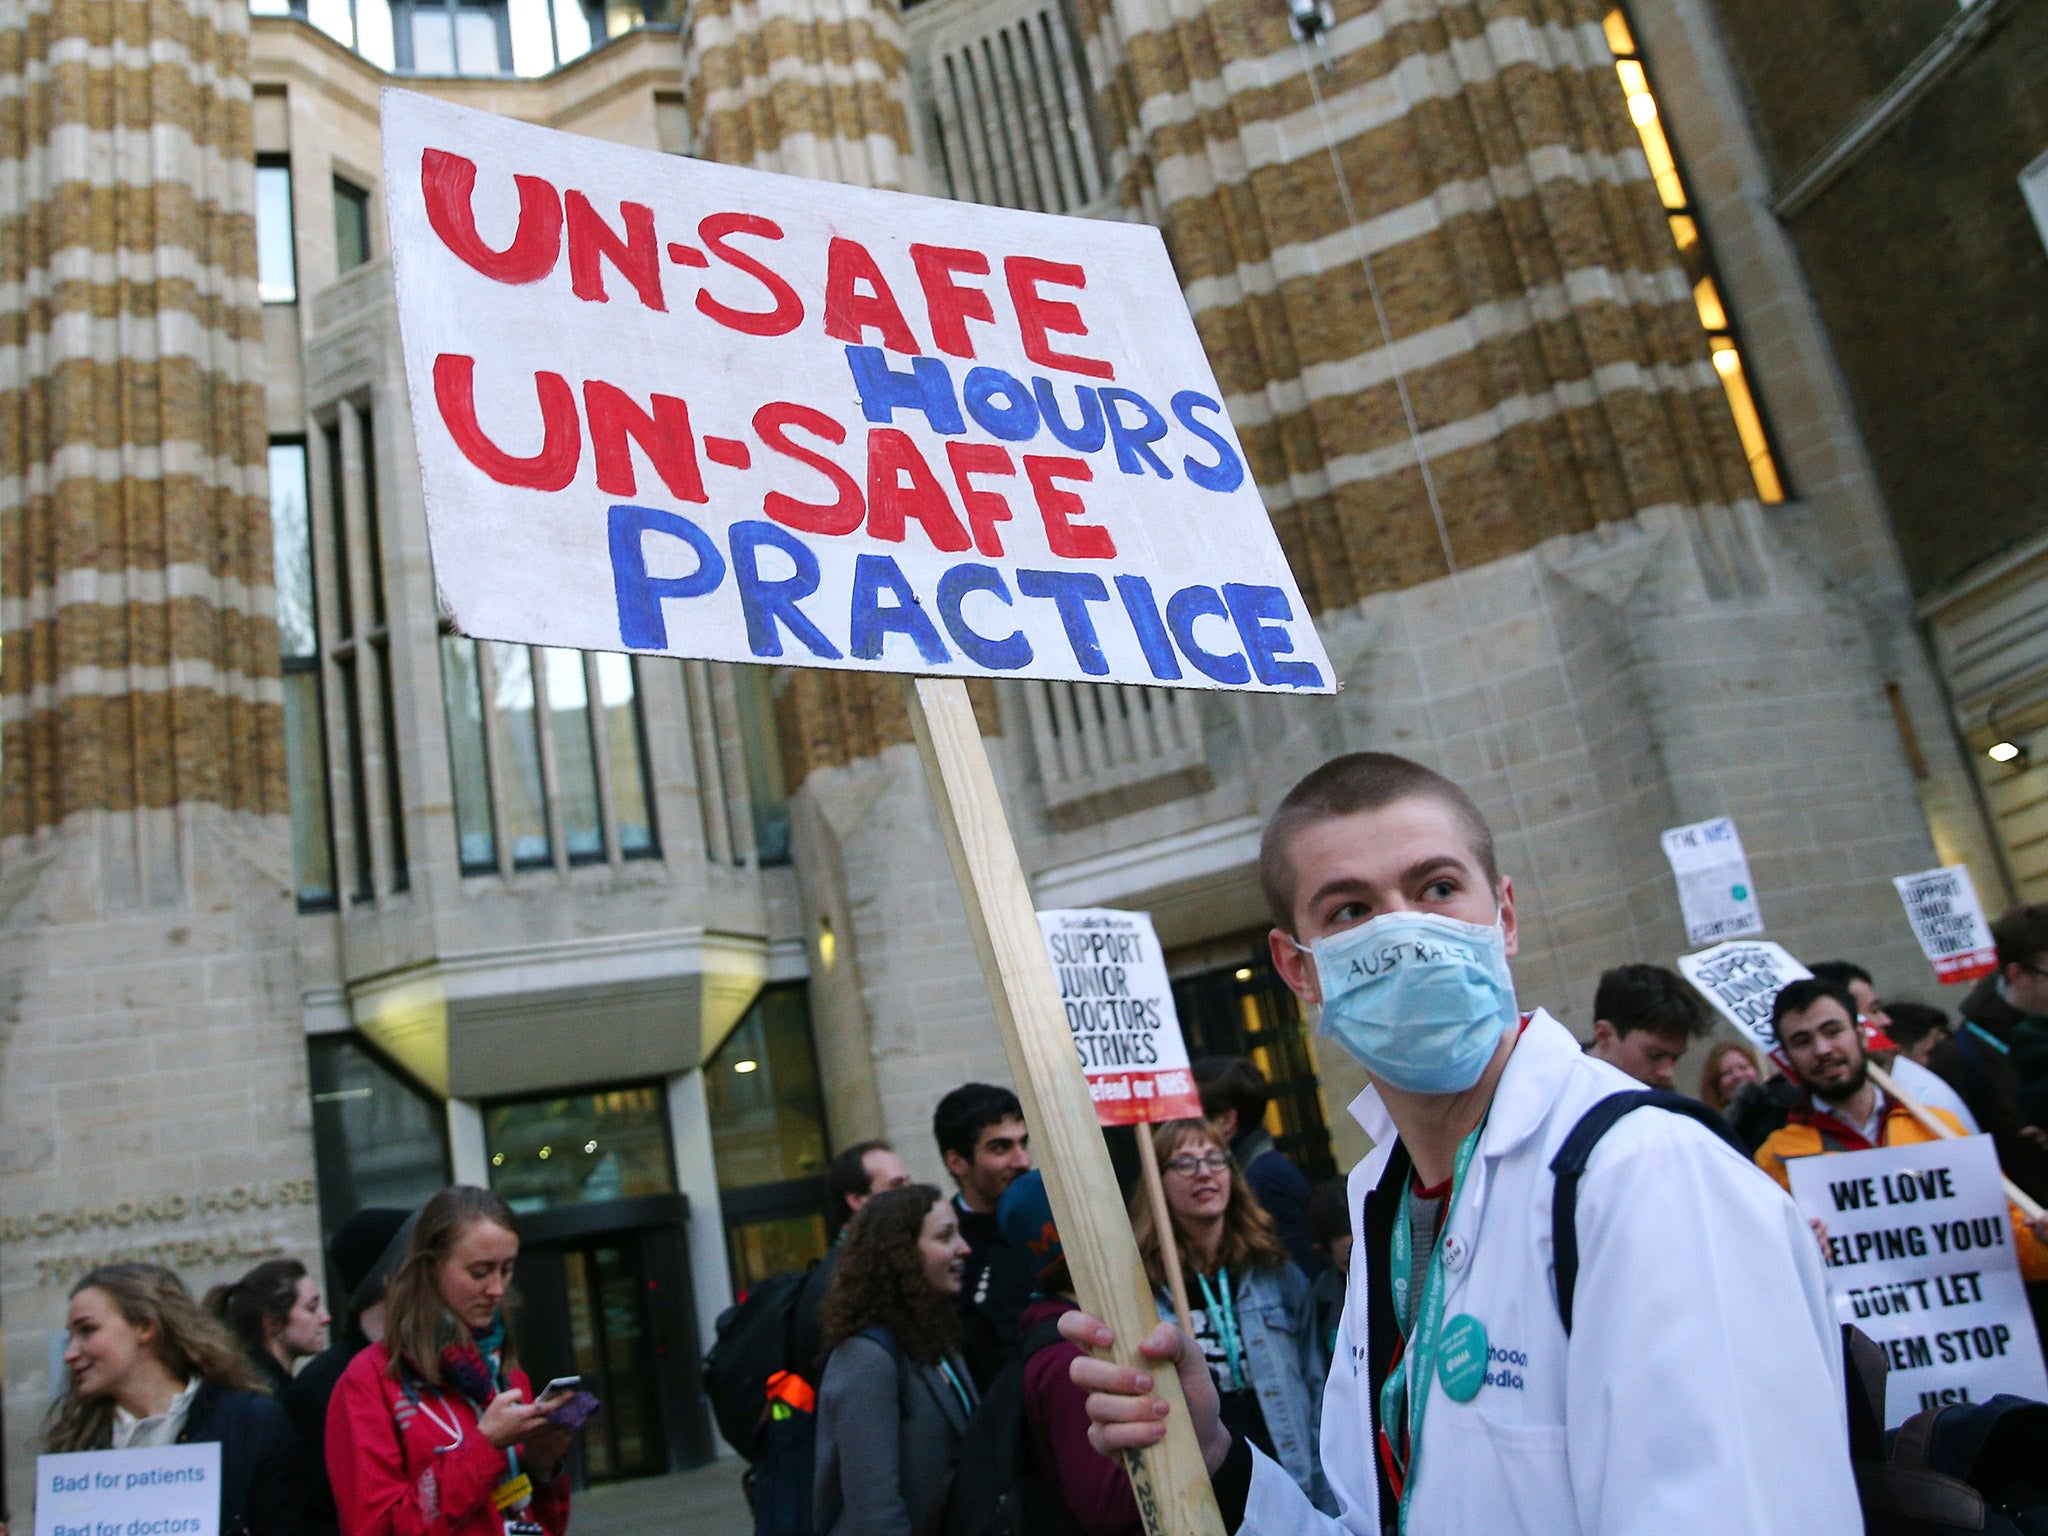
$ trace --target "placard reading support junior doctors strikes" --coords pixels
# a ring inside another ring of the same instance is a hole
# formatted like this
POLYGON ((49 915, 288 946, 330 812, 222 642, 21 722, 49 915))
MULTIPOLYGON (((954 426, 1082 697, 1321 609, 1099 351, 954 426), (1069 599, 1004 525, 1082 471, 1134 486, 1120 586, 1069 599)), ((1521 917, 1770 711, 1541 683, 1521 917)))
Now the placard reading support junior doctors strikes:
POLYGON ((1162 951, 1148 914, 1108 909, 1043 910, 1038 915, 1075 1042, 1101 1125, 1140 1124, 1201 1116, 1162 951))
POLYGON ((1886 1425, 1893 1428, 1925 1406, 1982 1401, 2002 1391, 2037 1400, 2048 1398, 2048 1379, 2017 1264, 2010 1214, 1990 1137, 1975 1137, 1792 1160, 1786 1165, 1801 1213, 1825 1224, 1828 1287, 1841 1322, 1857 1326, 1884 1348, 1888 1358, 1886 1425))

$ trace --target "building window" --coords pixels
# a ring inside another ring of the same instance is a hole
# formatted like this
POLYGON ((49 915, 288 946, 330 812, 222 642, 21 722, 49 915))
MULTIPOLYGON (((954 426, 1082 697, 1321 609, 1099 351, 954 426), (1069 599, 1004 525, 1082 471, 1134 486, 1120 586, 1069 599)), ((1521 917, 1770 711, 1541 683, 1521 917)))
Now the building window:
POLYGON ((705 1089, 735 1289, 742 1289, 768 1274, 803 1267, 826 1250, 822 1176, 826 1155, 824 1112, 812 1036, 805 983, 767 986, 705 1067, 705 1089))
POLYGON ((271 443, 268 458, 273 545, 273 577, 281 658, 285 744, 297 896, 300 910, 331 910, 336 901, 322 696, 305 442, 292 438, 271 443))
POLYGON ((1664 129, 1653 90, 1623 9, 1608 10, 1603 24, 1619 78, 1682 264, 1691 284, 1698 316, 1709 338, 1713 365, 1725 392, 1760 502, 1775 505, 1786 498, 1761 411, 1749 382, 1700 219, 1664 129))
POLYGON ((507 6, 499 0, 401 0, 394 8, 398 70, 414 74, 452 76, 492 76, 511 72, 511 33, 507 6))
POLYGON ((307 1039, 320 1217, 327 1237, 359 1209, 374 1206, 416 1209, 450 1181, 445 1112, 440 1102, 388 1064, 353 1033, 314 1035, 307 1039))
POLYGON ((634 658, 498 642, 479 643, 449 634, 442 642, 442 676, 461 867, 466 874, 500 870, 499 841, 502 833, 512 870, 552 867, 556 862, 558 837, 564 866, 658 856, 634 658))
POLYGON ((664 1093, 659 1085, 646 1084, 571 1095, 529 1099, 486 1106, 482 1112, 492 1188, 517 1212, 526 1213, 567 1205, 674 1192, 675 1184, 664 1093))
POLYGON ((370 221, 370 193, 337 175, 333 183, 337 272, 345 273, 370 261, 372 253, 372 239, 370 221))
POLYGON ((288 158, 281 156, 259 156, 255 173, 259 298, 264 303, 291 303, 297 300, 296 271, 293 231, 292 175, 288 158))
POLYGON ((787 786, 778 737, 772 684, 775 674, 768 667, 742 666, 731 669, 738 708, 743 752, 757 857, 762 866, 787 865, 791 857, 791 836, 787 786))

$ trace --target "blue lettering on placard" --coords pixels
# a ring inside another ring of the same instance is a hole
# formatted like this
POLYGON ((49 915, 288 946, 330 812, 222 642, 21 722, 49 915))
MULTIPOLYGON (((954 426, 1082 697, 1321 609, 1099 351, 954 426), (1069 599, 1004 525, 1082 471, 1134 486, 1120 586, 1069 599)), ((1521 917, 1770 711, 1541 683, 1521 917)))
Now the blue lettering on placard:
POLYGON ((628 504, 610 506, 608 534, 621 642, 631 649, 665 649, 667 641, 662 599, 699 597, 716 589, 725 575, 725 561, 710 536, 689 520, 671 512, 628 504), (680 539, 691 547, 698 561, 696 570, 686 577, 650 577, 642 541, 652 531, 680 539))
POLYGON ((850 345, 845 348, 854 383, 860 397, 864 419, 872 423, 891 425, 896 409, 923 411, 932 430, 942 435, 961 435, 965 429, 947 365, 938 358, 923 356, 912 358, 910 373, 899 373, 890 367, 885 353, 880 348, 850 345))
POLYGON ((1115 579, 1147 663, 1154 677, 1163 680, 1179 680, 1183 673, 1164 624, 1148 580, 1136 575, 1124 574, 1115 579))
POLYGON ((985 636, 968 626, 961 609, 966 596, 975 591, 988 592, 1010 607, 1014 601, 999 572, 992 566, 970 562, 952 566, 941 577, 937 590, 937 604, 942 622, 963 654, 978 665, 996 671, 1018 670, 1033 659, 1033 648, 1020 629, 999 640, 985 636))
POLYGON ((729 530, 732 564, 742 606, 750 650, 757 656, 778 657, 784 653, 779 626, 786 627, 816 658, 840 660, 842 653, 796 605, 817 590, 821 573, 816 555, 793 535, 771 522, 751 520, 734 523, 729 530), (763 579, 759 566, 759 551, 762 546, 774 547, 788 557, 795 567, 793 575, 776 580, 763 579))
POLYGON ((1016 442, 1027 442, 1037 435, 1040 425, 1039 411, 1029 388, 1011 374, 993 367, 981 366, 969 371, 963 382, 962 392, 968 413, 985 430, 998 439, 1016 442))
POLYGON ((849 647, 852 656, 866 660, 881 659, 888 633, 902 633, 911 639, 925 663, 939 665, 952 659, 930 619, 924 612, 915 593, 892 555, 863 553, 856 558, 850 610, 849 647), (896 599, 890 606, 882 607, 878 601, 884 590, 896 599))
POLYGON ((1292 620, 1292 612, 1285 593, 1277 587, 1225 583, 1221 591, 1241 637, 1260 683, 1270 686, 1317 687, 1322 681, 1319 669, 1313 663, 1278 659, 1294 651, 1294 643, 1287 631, 1265 620, 1292 620))
POLYGON ((1057 608, 1078 666, 1085 674, 1106 675, 1110 670, 1086 604, 1109 601, 1109 592, 1101 577, 1091 572, 1020 570, 1015 574, 1020 595, 1053 600, 1057 608))
POLYGON ((1075 385, 1079 424, 1069 427, 1061 415, 1052 381, 1042 377, 1033 377, 1034 395, 1041 417, 1055 439, 1063 446, 1075 452, 1092 453, 1102 449, 1107 439, 1107 427, 1101 402, 1094 389, 1084 385, 1075 385))
POLYGON ((1166 611, 1168 628, 1181 651, 1198 670, 1215 681, 1228 685, 1242 685, 1250 680, 1251 669, 1243 655, 1212 653, 1200 645, 1193 633, 1195 619, 1211 615, 1228 619, 1229 611, 1224 601, 1213 587, 1193 585, 1176 592, 1169 600, 1166 611))
POLYGON ((1147 465, 1162 479, 1173 479, 1172 472, 1149 445, 1167 435, 1167 422, 1150 403, 1132 390, 1106 386, 1099 391, 1102 409, 1107 414, 1109 435, 1114 442, 1118 467, 1125 474, 1143 474, 1147 465), (1127 422, 1117 407, 1124 403, 1131 405, 1140 414, 1137 422, 1127 422))
POLYGON ((1183 470, 1193 483, 1211 491, 1227 493, 1236 489, 1244 480, 1244 465, 1227 439, 1219 432, 1194 418, 1193 412, 1198 408, 1221 415, 1224 409, 1220 402, 1193 390, 1183 390, 1171 397, 1170 410, 1186 429, 1205 442, 1217 453, 1218 461, 1214 465, 1203 464, 1190 457, 1182 458, 1183 470))

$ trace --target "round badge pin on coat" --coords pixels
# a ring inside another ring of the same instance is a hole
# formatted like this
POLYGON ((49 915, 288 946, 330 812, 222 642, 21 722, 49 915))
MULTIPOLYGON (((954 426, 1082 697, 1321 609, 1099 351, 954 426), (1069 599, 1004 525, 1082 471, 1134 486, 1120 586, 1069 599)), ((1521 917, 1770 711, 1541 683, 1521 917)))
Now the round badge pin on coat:
POLYGON ((1445 1322, 1441 1338, 1438 1373, 1443 1390, 1452 1401, 1463 1403, 1473 1399, 1484 1384, 1488 1359, 1488 1341, 1485 1326, 1471 1314, 1461 1314, 1445 1322))

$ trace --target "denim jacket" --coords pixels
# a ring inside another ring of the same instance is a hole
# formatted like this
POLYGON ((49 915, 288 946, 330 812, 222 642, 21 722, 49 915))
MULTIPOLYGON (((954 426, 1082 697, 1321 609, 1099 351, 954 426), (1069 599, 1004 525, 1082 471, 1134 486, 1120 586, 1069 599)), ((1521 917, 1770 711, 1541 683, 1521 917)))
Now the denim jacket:
MULTIPOLYGON (((1314 1290, 1295 1263, 1287 1262, 1233 1275, 1235 1306, 1248 1372, 1279 1462, 1317 1507, 1331 1516, 1338 1512, 1322 1474, 1319 1456, 1321 1403, 1328 1363, 1317 1331, 1314 1290)), ((1161 1287, 1155 1298, 1162 1321, 1176 1320, 1170 1292, 1161 1287)))

